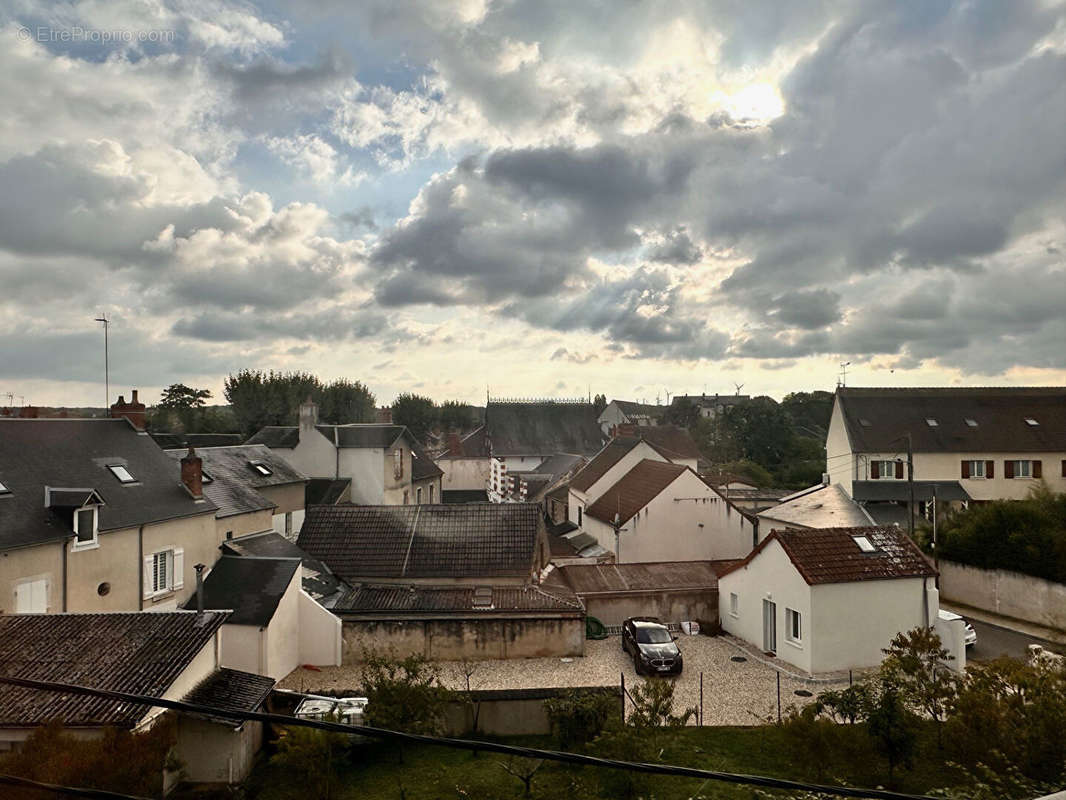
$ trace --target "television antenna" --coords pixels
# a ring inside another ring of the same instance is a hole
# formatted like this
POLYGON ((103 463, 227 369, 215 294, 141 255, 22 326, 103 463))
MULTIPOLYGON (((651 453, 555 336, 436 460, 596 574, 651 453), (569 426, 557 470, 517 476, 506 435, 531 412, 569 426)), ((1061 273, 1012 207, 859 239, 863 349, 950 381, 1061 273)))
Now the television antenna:
POLYGON ((846 380, 847 368, 852 363, 848 361, 840 363, 841 370, 841 374, 838 383, 838 387, 846 387, 846 380))
POLYGON ((106 412, 110 405, 109 378, 109 356, 108 333, 110 321, 104 312, 100 314, 102 315, 94 320, 103 324, 105 347, 105 403, 104 408, 106 412))
POLYGON ((735 389, 736 387, 736 393, 738 397, 740 394, 740 390, 747 384, 741 383, 734 383, 735 389))

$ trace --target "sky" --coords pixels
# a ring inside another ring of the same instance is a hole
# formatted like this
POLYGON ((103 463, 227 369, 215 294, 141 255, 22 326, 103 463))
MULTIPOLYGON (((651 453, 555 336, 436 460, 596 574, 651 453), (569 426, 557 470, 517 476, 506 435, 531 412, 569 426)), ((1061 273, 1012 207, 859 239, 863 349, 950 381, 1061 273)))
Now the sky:
POLYGON ((652 402, 673 393, 782 394, 834 387, 846 361, 848 385, 1066 384, 1066 4, 1059 2, 648 0, 382 0, 243 3, 220 0, 93 0, 46 3, 6 0, 0 14, 0 404, 99 405, 104 399, 102 313, 109 317, 111 398, 136 386, 149 403, 171 382, 209 388, 220 401, 225 376, 243 368, 305 371, 364 381, 384 404, 403 391, 472 401, 494 396, 578 397, 593 393, 652 402))

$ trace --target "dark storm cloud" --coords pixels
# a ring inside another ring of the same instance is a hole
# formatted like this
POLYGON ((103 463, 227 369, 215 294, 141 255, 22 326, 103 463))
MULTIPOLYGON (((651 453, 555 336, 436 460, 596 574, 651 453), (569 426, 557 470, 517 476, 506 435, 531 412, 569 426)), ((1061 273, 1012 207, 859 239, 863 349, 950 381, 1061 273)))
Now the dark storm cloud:
POLYGON ((702 256, 702 251, 691 239, 683 226, 666 234, 663 241, 658 243, 649 249, 646 257, 653 262, 691 265, 698 262, 702 256))
POLYGON ((824 327, 840 319, 841 313, 839 306, 841 297, 838 293, 824 289, 787 292, 773 298, 771 310, 774 320, 790 327, 805 329, 812 329, 824 327))
POLYGON ((346 56, 339 49, 320 54, 316 62, 308 64, 292 64, 274 57, 262 56, 249 64, 217 61, 212 64, 212 72, 217 77, 234 88, 236 98, 241 101, 250 102, 283 98, 299 101, 303 93, 314 92, 340 82, 351 76, 353 68, 346 56))
POLYGON ((368 338, 385 332, 389 327, 387 317, 376 310, 324 309, 312 313, 300 312, 285 314, 222 313, 214 312, 179 318, 172 327, 172 333, 179 336, 213 342, 235 342, 291 338, 322 341, 368 338))

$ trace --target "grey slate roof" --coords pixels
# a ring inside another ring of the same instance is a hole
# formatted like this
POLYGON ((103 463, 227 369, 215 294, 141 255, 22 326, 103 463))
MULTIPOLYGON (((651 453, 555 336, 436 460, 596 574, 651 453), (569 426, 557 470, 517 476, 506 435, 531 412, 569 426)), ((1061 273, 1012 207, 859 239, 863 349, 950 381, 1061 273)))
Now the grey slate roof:
POLYGON ((907 446, 898 439, 910 432, 915 452, 1043 452, 1066 451, 1066 387, 978 387, 974 388, 838 388, 837 395, 854 452, 899 452, 907 446), (1040 423, 1034 426, 1025 423, 1026 416, 1040 423), (936 419, 937 426, 929 426, 927 419, 936 419), (966 423, 967 418, 976 422, 976 427, 966 423))
POLYGON ((530 503, 498 504, 488 503, 428 504, 404 506, 313 506, 308 508, 297 544, 310 555, 324 561, 334 572, 350 582, 368 578, 402 579, 407 578, 503 577, 528 576, 533 571, 541 516, 539 504, 530 503))
MULTIPOLYGON (((155 696, 163 695, 226 621, 227 614, 208 610, 200 621, 195 612, 0 615, 0 674, 39 680, 73 683, 91 687, 155 696)), ((150 709, 109 699, 32 690, 0 684, 0 727, 30 727, 60 719, 66 728, 114 726, 133 727, 150 709)))
MULTIPOLYGON (((497 456, 516 455, 546 455, 554 453, 566 453, 589 455, 597 452, 602 447, 603 437, 594 405, 582 403, 566 403, 541 402, 537 403, 489 403, 486 410, 485 447, 491 446, 492 454, 497 456)), ((466 453, 469 440, 464 439, 463 446, 466 453)))
MULTIPOLYGON (((909 501, 910 493, 908 482, 904 480, 865 480, 867 481, 852 481, 852 495, 856 501, 909 501)), ((931 501, 935 493, 938 501, 960 501, 972 499, 969 494, 958 481, 914 481, 914 493, 915 501, 931 501)))
POLYGON ((475 605, 475 594, 481 586, 420 586, 362 585, 353 588, 332 610, 339 614, 374 614, 389 615, 439 613, 458 614, 469 616, 506 612, 560 612, 583 613, 583 607, 575 595, 564 587, 557 586, 545 587, 532 585, 520 586, 491 586, 491 606, 475 605))
POLYGON ((245 444, 261 444, 273 449, 293 449, 299 444, 299 428, 295 426, 265 426, 247 440, 245 444))
POLYGON ((488 502, 487 490, 442 490, 442 503, 447 504, 482 503, 488 502))
MULTIPOLYGON (((202 469, 213 479, 203 484, 203 493, 219 507, 216 516, 220 518, 272 508, 277 505, 259 493, 256 489, 301 482, 305 480, 304 476, 292 467, 283 457, 264 445, 238 445, 234 446, 202 448, 194 451, 202 460, 202 469), (271 470, 271 476, 265 476, 251 466, 249 462, 261 462, 271 470)), ((179 449, 165 451, 168 456, 178 462, 188 451, 179 449)))
POLYGON ((0 480, 11 492, 0 497, 0 549, 30 545, 73 536, 70 520, 44 507, 45 487, 94 489, 105 503, 99 510, 99 529, 101 533, 148 523, 215 512, 217 506, 209 499, 198 502, 192 499, 180 481, 180 469, 147 435, 138 433, 126 419, 0 419, 0 480), (110 464, 124 464, 137 481, 123 486, 106 467, 110 464))
POLYGON ((305 489, 305 506, 320 504, 333 504, 339 501, 352 482, 350 478, 341 478, 337 479, 327 478, 310 478, 307 483, 305 489))
POLYGON ((163 449, 174 449, 192 446, 196 448, 242 445, 244 438, 240 433, 176 433, 150 432, 151 438, 163 449))
MULTIPOLYGON (((222 555, 203 581, 204 608, 231 610, 227 624, 248 625, 263 627, 268 625, 292 579, 301 565, 298 558, 257 557, 222 555)), ((186 604, 186 608, 195 608, 197 603, 195 595, 186 604)))
POLYGON ((300 559, 302 566, 302 588, 316 600, 328 608, 344 592, 348 589, 347 585, 331 572, 325 564, 309 555, 283 536, 273 531, 268 531, 234 538, 223 542, 221 549, 224 555, 278 558, 291 558, 300 559))
POLYGON ((558 568, 566 583, 579 595, 597 593, 660 590, 666 591, 688 589, 716 589, 718 585, 718 573, 735 563, 735 561, 690 561, 611 564, 569 565, 558 568))
POLYGON ((781 503, 759 513, 759 519, 770 525, 775 521, 791 526, 813 528, 869 525, 872 521, 859 504, 850 498, 837 484, 832 485, 819 485, 783 498, 781 503))
POLYGON ((662 416, 669 410, 669 406, 660 406, 632 401, 620 400, 617 399, 612 401, 628 418, 633 419, 642 417, 656 419, 662 416))
POLYGON ((421 446, 412 441, 410 446, 412 457, 412 481, 418 481, 442 476, 443 472, 421 446))
MULTIPOLYGON (((260 708, 272 690, 276 682, 271 677, 225 668, 221 668, 203 680, 183 698, 184 702, 232 711, 255 711, 260 708)), ((236 727, 241 723, 230 718, 214 715, 206 714, 196 716, 236 727)))

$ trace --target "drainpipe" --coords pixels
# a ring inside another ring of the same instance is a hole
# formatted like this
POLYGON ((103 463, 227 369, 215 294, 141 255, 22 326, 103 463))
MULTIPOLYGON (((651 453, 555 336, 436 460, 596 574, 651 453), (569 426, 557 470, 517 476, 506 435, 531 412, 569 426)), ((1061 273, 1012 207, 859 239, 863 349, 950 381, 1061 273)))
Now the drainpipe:
POLYGON ((205 565, 201 563, 194 565, 196 576, 196 594, 197 624, 202 623, 204 616, 203 581, 203 572, 205 565))
POLYGON ((65 539, 60 542, 61 554, 62 585, 61 592, 61 611, 67 613, 68 595, 68 544, 70 540, 65 539))
POLYGON ((144 571, 143 538, 144 526, 142 523, 138 530, 138 560, 137 564, 138 586, 138 610, 143 611, 144 607, 143 601, 144 599, 144 571))

